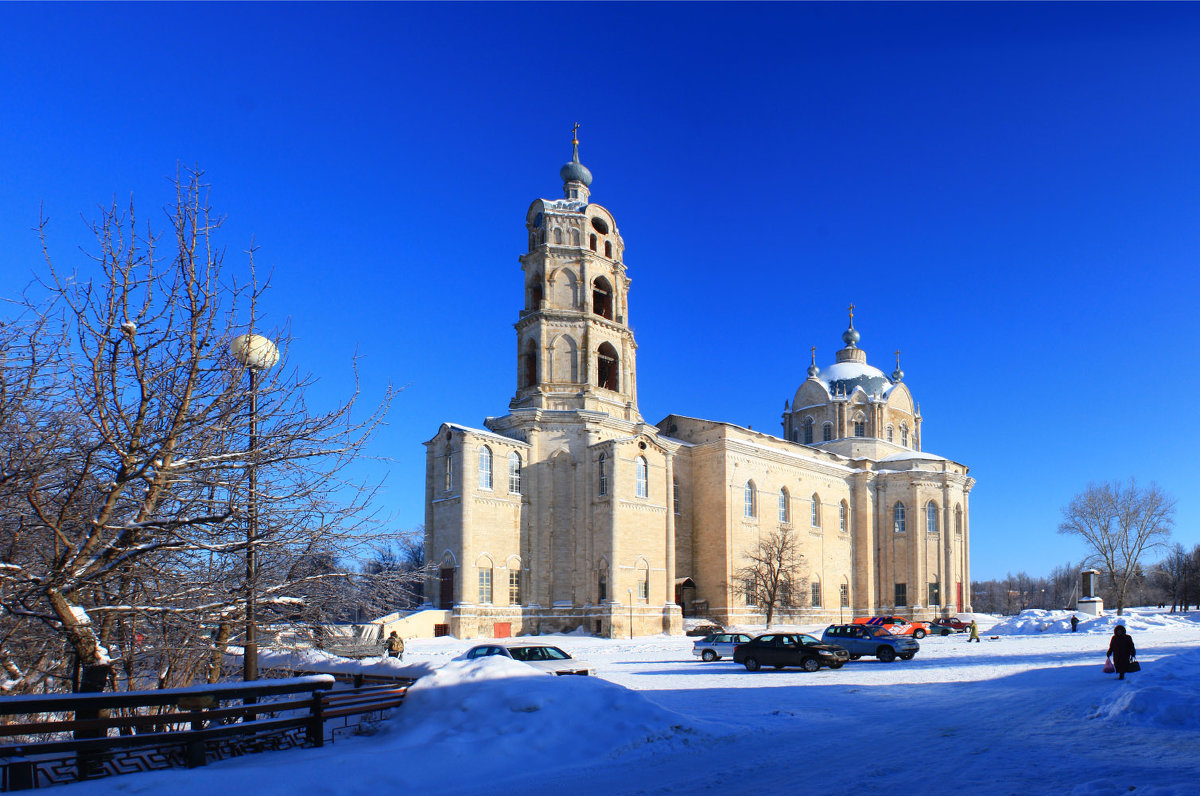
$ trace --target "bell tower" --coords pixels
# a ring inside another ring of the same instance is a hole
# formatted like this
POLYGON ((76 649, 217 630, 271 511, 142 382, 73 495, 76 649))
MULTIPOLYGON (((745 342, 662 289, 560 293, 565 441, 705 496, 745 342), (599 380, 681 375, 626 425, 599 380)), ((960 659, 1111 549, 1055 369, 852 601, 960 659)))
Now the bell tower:
POLYGON ((630 326, 627 300, 630 283, 623 260, 624 244, 610 211, 590 201, 591 172, 579 161, 578 124, 573 132, 573 158, 560 168, 564 198, 534 200, 527 213, 528 251, 520 257, 524 278, 524 307, 515 326, 518 346, 517 390, 509 409, 580 410, 597 411, 629 421, 641 422, 636 396, 636 343, 630 326))

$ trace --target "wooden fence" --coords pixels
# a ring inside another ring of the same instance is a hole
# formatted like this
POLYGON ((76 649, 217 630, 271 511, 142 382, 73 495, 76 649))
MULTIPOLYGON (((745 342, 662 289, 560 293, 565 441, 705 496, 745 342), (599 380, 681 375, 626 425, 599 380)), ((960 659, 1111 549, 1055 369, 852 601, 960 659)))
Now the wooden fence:
POLYGON ((360 721, 401 704, 411 680, 397 680, 334 691, 334 676, 319 674, 285 679, 149 691, 0 698, 0 791, 20 790, 120 774, 175 767, 193 767, 249 753, 299 747, 319 747, 339 733, 355 730, 360 721))

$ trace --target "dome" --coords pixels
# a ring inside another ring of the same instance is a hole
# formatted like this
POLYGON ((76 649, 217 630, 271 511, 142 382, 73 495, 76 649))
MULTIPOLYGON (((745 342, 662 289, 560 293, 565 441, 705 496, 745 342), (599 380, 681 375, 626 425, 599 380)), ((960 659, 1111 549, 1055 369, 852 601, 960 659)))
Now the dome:
POLYGON ((565 183, 575 181, 582 183, 586 187, 590 187, 593 178, 591 172, 579 162, 578 141, 573 141, 573 155, 572 160, 564 164, 560 170, 560 176, 565 183))
POLYGON ((893 385, 892 381, 880 370, 863 362, 846 361, 836 363, 825 368, 818 377, 832 395, 850 394, 860 386, 870 397, 881 397, 893 385))

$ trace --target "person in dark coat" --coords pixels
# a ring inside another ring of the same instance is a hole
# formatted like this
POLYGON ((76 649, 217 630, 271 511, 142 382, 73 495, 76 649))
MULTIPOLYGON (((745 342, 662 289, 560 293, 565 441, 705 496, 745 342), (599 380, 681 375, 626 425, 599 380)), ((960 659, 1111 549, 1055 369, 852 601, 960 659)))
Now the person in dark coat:
POLYGON ((1077 628, 1079 621, 1078 617, 1073 614, 1070 618, 1071 627, 1073 632, 1077 632, 1077 628))
POLYGON ((1112 658, 1115 670, 1119 675, 1118 679, 1124 679, 1131 660, 1136 657, 1136 650, 1133 640, 1123 625, 1118 625, 1114 628, 1107 654, 1112 658))

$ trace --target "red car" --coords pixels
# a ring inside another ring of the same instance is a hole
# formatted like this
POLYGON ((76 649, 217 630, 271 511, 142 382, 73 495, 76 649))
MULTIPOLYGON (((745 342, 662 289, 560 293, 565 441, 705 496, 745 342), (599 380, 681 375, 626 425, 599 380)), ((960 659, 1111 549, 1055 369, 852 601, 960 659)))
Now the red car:
POLYGON ((929 623, 929 632, 943 635, 947 635, 951 633, 964 632, 970 625, 954 617, 947 618, 938 618, 929 623))
POLYGON ((910 635, 915 639, 922 639, 928 634, 929 628, 924 622, 911 622, 903 617, 893 616, 881 616, 877 617, 861 617, 853 619, 853 623, 874 626, 882 626, 894 635, 910 635))

